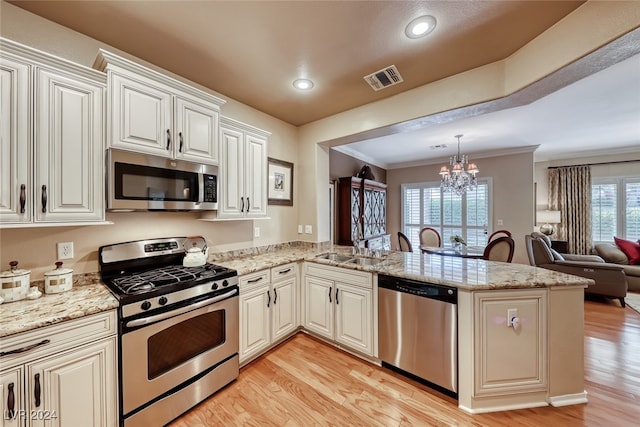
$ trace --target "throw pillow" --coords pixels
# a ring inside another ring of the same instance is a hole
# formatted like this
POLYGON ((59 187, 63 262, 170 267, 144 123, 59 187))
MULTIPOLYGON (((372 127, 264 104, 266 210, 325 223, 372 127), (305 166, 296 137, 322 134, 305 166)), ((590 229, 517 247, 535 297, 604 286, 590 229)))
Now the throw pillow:
POLYGON ((640 265, 640 244, 632 241, 627 240, 614 237, 614 240, 616 244, 625 254, 629 259, 629 265, 640 265))

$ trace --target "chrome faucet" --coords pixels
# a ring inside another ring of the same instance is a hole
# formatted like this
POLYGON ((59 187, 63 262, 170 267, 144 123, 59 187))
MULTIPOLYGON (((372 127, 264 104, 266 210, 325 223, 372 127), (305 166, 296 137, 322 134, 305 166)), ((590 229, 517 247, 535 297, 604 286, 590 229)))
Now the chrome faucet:
POLYGON ((360 255, 360 243, 363 237, 361 224, 359 222, 356 226, 356 231, 355 235, 353 239, 353 254, 356 255, 360 255))

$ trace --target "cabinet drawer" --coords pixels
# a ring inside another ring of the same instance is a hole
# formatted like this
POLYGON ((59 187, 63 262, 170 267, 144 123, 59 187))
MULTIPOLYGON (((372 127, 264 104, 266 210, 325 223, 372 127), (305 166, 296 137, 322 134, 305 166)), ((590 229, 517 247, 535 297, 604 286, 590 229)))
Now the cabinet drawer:
POLYGON ((269 284, 271 280, 270 270, 268 269, 267 269, 240 276, 239 279, 239 287, 241 292, 243 292, 254 287, 269 284))
POLYGON ((273 282, 275 282, 291 277, 295 277, 297 270, 297 263, 291 263, 283 265, 276 267, 271 268, 271 278, 273 282))
POLYGON ((25 363, 53 353, 97 340, 117 333, 116 310, 108 311, 72 320, 3 338, 0 344, 0 352, 5 352, 36 346, 30 349, 14 354, 5 355, 0 358, 3 366, 25 363), (46 339, 49 343, 43 343, 46 339))
POLYGON ((323 265, 310 262, 305 263, 305 274, 308 275, 345 283, 355 286, 367 288, 372 288, 372 274, 367 272, 358 271, 345 268, 323 265))

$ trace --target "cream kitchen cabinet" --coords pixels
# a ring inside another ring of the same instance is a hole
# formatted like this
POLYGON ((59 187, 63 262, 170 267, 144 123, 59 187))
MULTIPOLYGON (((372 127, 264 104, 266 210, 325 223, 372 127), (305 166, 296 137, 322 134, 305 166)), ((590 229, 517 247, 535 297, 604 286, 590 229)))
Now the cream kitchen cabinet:
POLYGON ((474 362, 475 366, 474 396, 496 396, 530 392, 546 392, 548 383, 547 350, 547 290, 521 290, 478 292, 474 294, 474 307, 475 319, 474 330, 476 354, 474 362), (512 321, 512 326, 507 325, 512 321))
POLYGON ((2 406, 2 426, 112 426, 117 424, 118 411, 117 400, 117 363, 116 316, 114 310, 93 315, 3 338, 0 347, 2 366, 0 373, 0 390, 2 406))
POLYGON ((107 72, 108 80, 107 140, 110 147, 184 160, 217 165, 219 161, 219 123, 220 107, 225 101, 166 75, 101 49, 94 66, 107 72))
POLYGON ((245 275, 239 278, 240 294, 240 364, 245 363, 296 331, 298 326, 297 317, 297 284, 298 268, 296 262, 245 275))
POLYGON ((369 356, 374 356, 374 329, 373 282, 371 273, 312 263, 305 263, 304 286, 304 296, 305 312, 303 325, 306 330, 353 350, 369 356))
POLYGON ((2 137, 0 145, 2 183, 0 187, 0 220, 3 227, 20 226, 99 223, 104 221, 103 145, 103 102, 106 80, 104 74, 54 57, 7 40, 1 39, 1 73, 2 137))
POLYGON ((267 206, 267 141, 270 133, 222 116, 221 121, 221 158, 219 179, 220 183, 220 199, 217 218, 252 218, 266 216, 267 206))

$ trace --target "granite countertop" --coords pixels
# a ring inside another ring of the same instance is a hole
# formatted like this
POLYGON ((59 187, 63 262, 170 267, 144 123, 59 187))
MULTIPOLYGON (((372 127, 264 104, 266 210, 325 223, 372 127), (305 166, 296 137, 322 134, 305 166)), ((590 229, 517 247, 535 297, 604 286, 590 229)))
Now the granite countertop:
MULTIPOLYGON (((108 289, 100 280, 99 272, 82 275, 74 276, 74 284, 71 290, 56 294, 47 294, 43 293, 41 297, 32 300, 28 299, 0 304, 0 337, 11 335, 89 315, 117 308, 118 302, 108 289)), ((32 282, 32 286, 38 286, 38 282, 32 282)))
MULTIPOLYGON (((455 287, 459 289, 472 291, 478 290, 520 289, 564 286, 587 286, 593 283, 591 280, 567 274, 521 264, 492 262, 479 259, 470 259, 418 253, 392 252, 387 256, 376 259, 372 265, 363 265, 317 258, 321 254, 329 251, 351 256, 351 248, 342 246, 321 249, 311 246, 283 245, 259 253, 243 254, 213 254, 209 261, 235 270, 242 275, 293 262, 307 261, 333 266, 418 280, 455 287)), ((43 294, 40 298, 0 304, 0 338, 10 335, 117 308, 118 301, 101 281, 99 272, 74 276, 74 286, 71 290, 57 294, 43 294)), ((37 285, 42 290, 42 283, 33 282, 32 286, 37 285)))
MULTIPOLYGON (((330 251, 311 248, 285 248, 258 254, 230 259, 211 260, 213 262, 236 270, 242 275, 291 262, 306 261, 352 269, 430 282, 454 287, 465 290, 523 289, 562 286, 586 286, 593 284, 592 280, 563 273, 522 264, 493 262, 484 260, 425 254, 418 252, 393 252, 372 265, 363 265, 317 258, 317 255, 330 251)), ((351 247, 334 247, 331 251, 347 255, 351 254, 351 247)))

